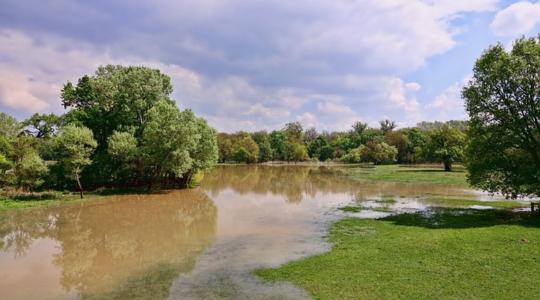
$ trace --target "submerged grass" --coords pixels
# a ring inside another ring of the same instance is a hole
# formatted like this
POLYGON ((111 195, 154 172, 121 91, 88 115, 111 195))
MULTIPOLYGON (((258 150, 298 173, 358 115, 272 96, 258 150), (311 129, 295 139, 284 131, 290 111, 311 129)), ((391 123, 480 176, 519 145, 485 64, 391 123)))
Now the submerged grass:
POLYGON ((430 197, 425 200, 425 202, 432 206, 447 207, 457 207, 464 208, 472 206, 481 206, 499 208, 516 208, 527 207, 530 205, 525 202, 513 200, 482 201, 468 198, 460 197, 444 197, 441 196, 437 197, 430 197))
POLYGON ((472 299, 537 299, 540 289, 537 276, 540 272, 540 216, 499 210, 442 209, 429 212, 397 215, 377 220, 350 218, 339 221, 330 228, 330 241, 334 246, 330 252, 286 264, 276 269, 257 269, 256 274, 269 281, 290 281, 306 290, 316 299, 455 299, 459 298, 472 299))
POLYGON ((38 193, 30 195, 22 195, 12 196, 0 195, 0 212, 15 209, 29 208, 34 207, 55 206, 70 203, 74 203, 93 198, 98 196, 94 194, 90 194, 81 199, 80 199, 78 194, 73 194, 51 193, 47 192, 45 193, 38 193))
POLYGON ((467 187, 469 185, 466 181, 466 169, 462 166, 455 166, 453 172, 445 172, 441 167, 430 165, 421 165, 417 166, 405 165, 382 165, 369 168, 364 167, 358 168, 349 168, 345 171, 347 175, 353 178, 361 180, 386 181, 396 182, 419 183, 428 183, 452 185, 467 187))
POLYGON ((0 211, 25 208, 49 206, 53 206, 65 204, 76 203, 87 200, 94 199, 105 196, 125 195, 134 194, 147 194, 166 193, 168 190, 149 190, 146 188, 115 188, 113 189, 100 189, 85 193, 83 198, 81 199, 78 193, 53 191, 49 191, 30 193, 20 193, 16 191, 4 191, 0 190, 0 211))

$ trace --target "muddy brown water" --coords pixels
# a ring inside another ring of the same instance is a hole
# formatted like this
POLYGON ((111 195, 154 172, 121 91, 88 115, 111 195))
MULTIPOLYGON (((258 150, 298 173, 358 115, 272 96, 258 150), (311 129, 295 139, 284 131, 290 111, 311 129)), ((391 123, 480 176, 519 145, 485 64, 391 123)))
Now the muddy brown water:
POLYGON ((207 174, 200 188, 145 195, 124 195, 107 197, 59 207, 26 209, 0 213, 0 299, 279 299, 295 299, 308 298, 303 291, 287 283, 272 284, 264 283, 250 273, 256 268, 277 266, 288 261, 327 251, 330 246, 325 240, 326 229, 330 222, 347 215, 363 217, 377 217, 386 215, 390 211, 423 209, 429 205, 425 195, 462 196, 481 196, 475 192, 449 186, 422 184, 405 184, 382 182, 359 182, 343 176, 343 167, 275 166, 222 166, 207 174), (336 208, 356 202, 371 204, 384 203, 385 212, 368 209, 356 214, 348 214, 336 208))

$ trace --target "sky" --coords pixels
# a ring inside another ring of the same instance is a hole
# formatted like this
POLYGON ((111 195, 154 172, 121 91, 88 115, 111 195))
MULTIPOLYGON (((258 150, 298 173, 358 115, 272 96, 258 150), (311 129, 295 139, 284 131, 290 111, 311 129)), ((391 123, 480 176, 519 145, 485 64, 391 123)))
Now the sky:
POLYGON ((299 121, 306 127, 314 127, 320 130, 345 130, 358 120, 374 126, 382 119, 393 119, 401 127, 414 125, 419 121, 467 119, 460 92, 471 76, 474 62, 486 48, 499 42, 510 48, 513 40, 522 36, 536 36, 540 27, 540 1, 464 0, 264 0, 95 0, 91 1, 61 0, 0 0, 0 110, 22 119, 34 113, 64 113, 59 94, 63 84, 95 71, 98 66, 108 64, 141 65, 158 68, 171 77, 174 88, 173 97, 181 109, 190 108, 220 131, 278 129, 288 122, 299 121))

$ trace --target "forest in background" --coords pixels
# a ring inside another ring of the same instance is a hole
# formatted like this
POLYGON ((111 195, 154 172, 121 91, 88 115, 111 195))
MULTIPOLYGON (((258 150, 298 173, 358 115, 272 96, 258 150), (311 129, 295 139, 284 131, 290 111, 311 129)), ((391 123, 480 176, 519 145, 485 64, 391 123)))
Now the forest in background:
POLYGON ((249 132, 239 132, 231 134, 223 133, 218 134, 219 158, 221 163, 232 162, 255 163, 259 162, 276 161, 298 162, 303 161, 337 161, 347 163, 372 163, 376 164, 391 163, 413 164, 418 163, 443 163, 445 170, 452 171, 452 163, 464 161, 464 150, 467 143, 467 134, 468 122, 455 120, 446 122, 422 122, 413 127, 397 129, 395 122, 388 120, 382 120, 379 128, 369 127, 367 123, 356 122, 349 131, 319 132, 314 128, 304 129, 301 123, 297 122, 287 123, 282 130, 249 132))

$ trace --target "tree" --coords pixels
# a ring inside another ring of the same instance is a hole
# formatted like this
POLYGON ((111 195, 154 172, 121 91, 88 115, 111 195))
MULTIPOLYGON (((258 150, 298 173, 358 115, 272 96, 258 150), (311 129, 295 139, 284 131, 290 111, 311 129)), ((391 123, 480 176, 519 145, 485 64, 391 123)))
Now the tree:
MULTIPOLYGON (((235 146, 236 149, 243 149, 246 153, 245 159, 244 160, 240 160, 234 159, 238 162, 255 163, 258 161, 259 153, 259 148, 256 142, 252 139, 250 135, 245 133, 242 133, 235 146)), ((236 154, 235 157, 237 157, 236 154)))
POLYGON ((33 135, 37 138, 51 138, 62 125, 62 118, 54 114, 39 114, 35 113, 29 118, 22 122, 22 126, 26 127, 25 131, 29 134, 33 135))
POLYGON ((491 192, 500 192, 508 197, 515 198, 522 196, 540 196, 540 97, 538 92, 540 88, 540 37, 538 38, 522 38, 514 42, 512 50, 508 52, 501 44, 488 48, 477 60, 473 70, 473 77, 464 88, 462 93, 470 119, 469 130, 470 139, 467 150, 467 168, 469 172, 468 180, 473 185, 491 192))
POLYGON ((143 170, 141 152, 139 151, 137 139, 134 137, 133 132, 127 132, 116 131, 108 138, 108 153, 118 164, 117 168, 115 168, 114 173, 116 176, 115 181, 124 182, 124 183, 128 182, 130 177, 138 178, 143 170))
POLYGON ((1 153, 0 154, 0 187, 8 181, 8 172, 12 167, 13 163, 5 156, 1 153))
POLYGON ((192 168, 190 172, 190 176, 192 176, 199 172, 207 170, 215 166, 218 160, 218 148, 217 143, 216 130, 208 125, 205 119, 201 118, 196 118, 196 131, 199 138, 194 148, 190 151, 190 155, 194 158, 194 162, 192 168))
POLYGON ((270 133, 270 142, 272 149, 273 155, 273 159, 276 160, 284 160, 285 144, 287 138, 286 138, 285 134, 281 131, 275 130, 270 133))
POLYGON ((358 148, 354 148, 350 150, 347 154, 343 155, 340 159, 340 161, 347 163, 358 163, 362 162, 361 155, 361 150, 359 146, 358 148))
POLYGON ((387 163, 395 161, 398 151, 395 146, 391 146, 383 142, 370 141, 366 145, 362 145, 358 148, 360 155, 360 160, 364 162, 372 162, 376 165, 383 163, 387 163))
POLYGON ((13 117, 3 112, 0 112, 0 136, 9 137, 14 137, 20 133, 21 127, 20 123, 13 117))
POLYGON ((219 133, 217 136, 217 141, 219 150, 219 154, 218 156, 219 162, 225 163, 226 162, 232 159, 234 151, 232 141, 228 134, 224 133, 219 133))
POLYGON ((464 133, 457 129, 445 125, 442 127, 431 131, 428 135, 428 141, 424 148, 423 153, 424 158, 429 161, 443 162, 445 171, 452 171, 452 165, 454 162, 462 160, 466 141, 466 136, 464 133))
POLYGON ((284 160, 288 161, 292 161, 296 162, 301 161, 305 161, 309 159, 309 158, 306 147, 303 144, 296 142, 285 141, 284 152, 284 160))
POLYGON ((388 119, 386 119, 379 122, 381 131, 385 134, 389 132, 390 132, 396 128, 396 123, 388 119))
POLYGON ((273 154, 269 136, 267 132, 265 131, 259 131, 251 134, 252 139, 256 142, 259 148, 259 154, 258 161, 260 162, 264 162, 272 160, 273 154))
POLYGON ((303 132, 303 128, 300 122, 290 122, 292 123, 287 123, 284 128, 283 131, 285 135, 289 141, 294 142, 303 143, 303 136, 304 138, 303 132))
POLYGON ((70 176, 76 181, 81 198, 83 198, 83 187, 80 180, 81 173, 85 167, 91 164, 91 160, 90 157, 92 153, 97 146, 97 142, 93 137, 92 131, 85 127, 80 127, 71 125, 62 128, 56 139, 61 158, 60 162, 69 173, 70 171, 70 176))
POLYGON ((322 136, 318 136, 317 138, 310 143, 309 142, 308 149, 308 153, 311 158, 314 158, 320 161, 325 161, 331 158, 332 152, 332 150, 329 144, 326 139, 322 136))
POLYGON ((426 143, 427 139, 426 133, 417 128, 406 128, 401 131, 406 137, 407 143, 405 153, 401 154, 402 162, 407 163, 417 163, 421 158, 421 153, 426 143))
POLYGON ((13 175, 12 179, 14 184, 19 188, 32 191, 43 184, 43 178, 49 170, 39 155, 36 149, 36 140, 31 136, 22 134, 11 138, 9 142, 10 146, 9 153, 7 157, 12 163, 12 167, 13 175))
POLYGON ((247 150, 243 147, 241 147, 237 150, 235 151, 233 157, 236 162, 248 162, 250 159, 250 155, 247 150))
POLYGON ((368 124, 367 123, 359 122, 355 122, 352 126, 352 128, 353 132, 359 136, 363 134, 364 130, 365 130, 368 128, 368 124))
POLYGON ((173 102, 170 98, 172 87, 169 76, 162 74, 160 70, 139 66, 132 66, 108 65, 99 67, 93 76, 86 75, 80 78, 76 86, 69 82, 64 85, 61 95, 63 106, 75 108, 73 117, 92 130, 98 143, 104 145, 108 137, 116 130, 126 127, 134 126, 137 128, 136 137, 140 136, 147 118, 147 112, 161 100, 172 104, 173 102))
POLYGON ((91 184, 95 187, 103 185, 110 185, 117 184, 112 177, 118 165, 107 153, 107 139, 116 131, 134 130, 134 137, 140 142, 148 117, 148 112, 159 102, 163 101, 174 104, 170 96, 172 89, 169 77, 158 70, 140 66, 130 66, 108 65, 99 67, 94 75, 83 75, 74 86, 70 81, 64 85, 61 95, 64 107, 72 109, 65 115, 65 123, 88 127, 93 133, 98 145, 92 159, 92 164, 84 173, 83 181, 91 184))
POLYGON ((33 191, 44 183, 43 177, 45 176, 48 171, 48 169, 46 165, 35 150, 31 150, 25 154, 24 159, 17 164, 16 164, 14 168, 18 186, 23 188, 25 190, 33 191))
POLYGON ((407 162, 408 157, 410 148, 409 147, 409 143, 408 136, 401 130, 396 131, 391 131, 386 133, 385 137, 385 141, 388 145, 393 146, 398 150, 397 157, 397 162, 402 163, 407 162))
POLYGON ((311 127, 304 132, 304 143, 307 144, 308 144, 315 140, 319 135, 316 129, 317 128, 311 127))
POLYGON ((186 182, 184 175, 191 170, 194 160, 190 153, 195 146, 198 140, 197 131, 194 114, 188 109, 182 112, 174 105, 168 102, 162 101, 149 110, 147 117, 147 123, 144 129, 142 139, 142 152, 144 156, 147 178, 150 188, 152 183, 164 179, 171 179, 173 184, 184 185, 186 182))

